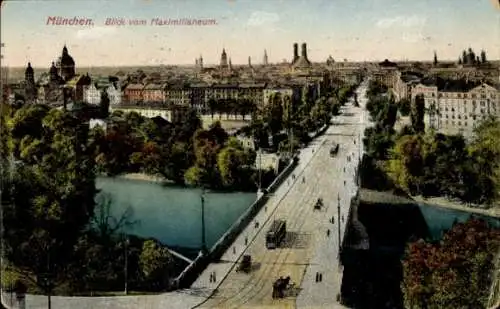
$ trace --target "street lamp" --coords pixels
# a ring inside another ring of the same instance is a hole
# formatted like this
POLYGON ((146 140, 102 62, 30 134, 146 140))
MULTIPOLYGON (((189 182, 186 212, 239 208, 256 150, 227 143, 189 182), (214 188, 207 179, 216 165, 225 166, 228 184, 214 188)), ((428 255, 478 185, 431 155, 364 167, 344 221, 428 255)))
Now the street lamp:
POLYGON ((340 205, 340 196, 338 192, 338 225, 338 248, 339 246, 338 253, 338 259, 340 264, 340 260, 341 244, 341 226, 342 220, 341 222, 340 205))
POLYGON ((202 239, 201 252, 203 255, 207 253, 206 239, 205 230, 205 188, 202 188, 202 191, 200 195, 201 205, 201 217, 202 239))
POLYGON ((129 237, 127 235, 124 243, 125 247, 125 257, 124 276, 124 294, 127 295, 128 293, 128 247, 130 243, 129 237))

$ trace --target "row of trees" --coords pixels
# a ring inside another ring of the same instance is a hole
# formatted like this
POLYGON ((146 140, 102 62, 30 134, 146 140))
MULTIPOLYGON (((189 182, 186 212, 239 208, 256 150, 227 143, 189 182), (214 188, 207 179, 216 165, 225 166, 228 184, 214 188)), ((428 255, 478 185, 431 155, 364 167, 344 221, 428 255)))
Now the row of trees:
POLYGON ((463 49, 461 57, 460 55, 458 61, 459 64, 472 65, 484 64, 487 63, 486 51, 482 50, 481 49, 480 55, 476 55, 476 53, 471 49, 473 48, 468 48, 468 50, 464 50, 463 49))
POLYGON ((302 145, 308 143, 311 139, 310 134, 318 130, 328 123, 332 115, 338 115, 341 104, 344 104, 353 93, 356 85, 345 85, 327 91, 320 97, 315 100, 311 89, 306 89, 302 94, 301 98, 293 97, 279 93, 272 94, 269 99, 269 103, 263 110, 258 112, 253 119, 251 125, 243 130, 243 133, 254 136, 258 147, 281 152, 286 152, 293 151, 302 145), (268 141, 270 135, 272 144, 268 141))
POLYGON ((256 103, 250 99, 219 99, 217 100, 212 98, 208 100, 208 106, 212 119, 214 116, 214 114, 223 114, 243 117, 254 114, 257 109, 256 103))
MULTIPOLYGON (((87 125, 67 112, 40 105, 34 105, 18 108, 3 105, 0 122, 2 135, 0 141, 1 167, 1 200, 3 212, 5 255, 8 267, 2 270, 2 279, 18 279, 32 290, 50 294, 55 291, 71 293, 103 289, 119 289, 123 287, 124 268, 123 259, 128 256, 131 288, 164 287, 165 275, 158 276, 158 272, 151 271, 161 266, 152 263, 158 254, 169 261, 161 265, 162 270, 171 267, 173 260, 161 244, 154 242, 154 246, 142 239, 133 237, 126 243, 123 228, 131 222, 131 213, 125 213, 117 219, 111 215, 110 202, 101 201, 96 204, 97 190, 95 186, 97 144, 87 125)), ((13 283, 3 281, 2 285, 7 288, 13 283)))
POLYGON ((405 307, 418 309, 435 308, 486 308, 494 271, 495 271, 494 259, 497 254, 500 243, 500 229, 490 228, 486 222, 478 219, 471 219, 467 222, 456 224, 445 234, 440 242, 426 242, 422 240, 412 243, 407 248, 405 257, 402 263, 403 269, 403 281, 401 285, 404 297, 405 307))

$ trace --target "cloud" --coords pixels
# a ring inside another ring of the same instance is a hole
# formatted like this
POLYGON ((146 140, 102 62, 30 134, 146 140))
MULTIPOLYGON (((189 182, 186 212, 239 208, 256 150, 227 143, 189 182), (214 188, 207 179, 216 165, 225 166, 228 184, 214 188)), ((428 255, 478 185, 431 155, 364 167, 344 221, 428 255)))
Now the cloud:
POLYGON ((79 39, 98 39, 115 33, 117 28, 113 27, 93 27, 91 28, 78 30, 75 36, 79 39))
POLYGON ((396 16, 398 17, 388 18, 384 18, 377 21, 376 26, 380 28, 384 28, 401 27, 405 28, 420 27, 424 26, 426 22, 426 18, 425 17, 415 16, 396 16))
POLYGON ((251 15, 248 20, 247 24, 250 26, 262 26, 268 24, 273 24, 279 21, 280 19, 279 15, 275 13, 266 12, 262 11, 256 11, 251 14, 251 15))

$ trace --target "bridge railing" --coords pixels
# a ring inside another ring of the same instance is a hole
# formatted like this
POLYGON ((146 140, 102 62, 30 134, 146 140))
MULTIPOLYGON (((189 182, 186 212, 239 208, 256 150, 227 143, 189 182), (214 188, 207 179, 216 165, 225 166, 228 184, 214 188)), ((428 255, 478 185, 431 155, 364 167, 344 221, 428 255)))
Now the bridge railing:
POLYGON ((266 190, 267 192, 258 198, 239 218, 229 229, 226 233, 225 232, 212 247, 210 251, 211 259, 218 260, 227 249, 229 245, 233 243, 236 238, 250 222, 260 210, 265 203, 269 200, 270 194, 274 193, 279 186, 293 170, 297 166, 298 162, 295 158, 289 163, 285 168, 268 187, 266 190))
POLYGON ((274 193, 279 186, 294 169, 298 163, 298 159, 293 159, 268 187, 265 194, 259 196, 256 200, 233 224, 219 239, 211 248, 208 255, 200 255, 191 263, 190 263, 178 277, 173 280, 173 288, 186 288, 190 286, 211 261, 220 259, 229 246, 233 243, 236 238, 251 221, 262 207, 270 198, 270 193, 274 193))

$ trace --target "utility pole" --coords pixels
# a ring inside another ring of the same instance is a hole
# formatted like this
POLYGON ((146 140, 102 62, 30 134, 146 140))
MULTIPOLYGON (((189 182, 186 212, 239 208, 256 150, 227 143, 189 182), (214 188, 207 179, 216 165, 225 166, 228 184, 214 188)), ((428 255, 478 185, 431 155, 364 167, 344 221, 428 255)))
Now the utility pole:
POLYGON ((202 238, 202 242, 201 251, 204 256, 207 252, 206 240, 205 229, 205 188, 202 188, 202 191, 200 196, 201 204, 201 212, 202 238))

